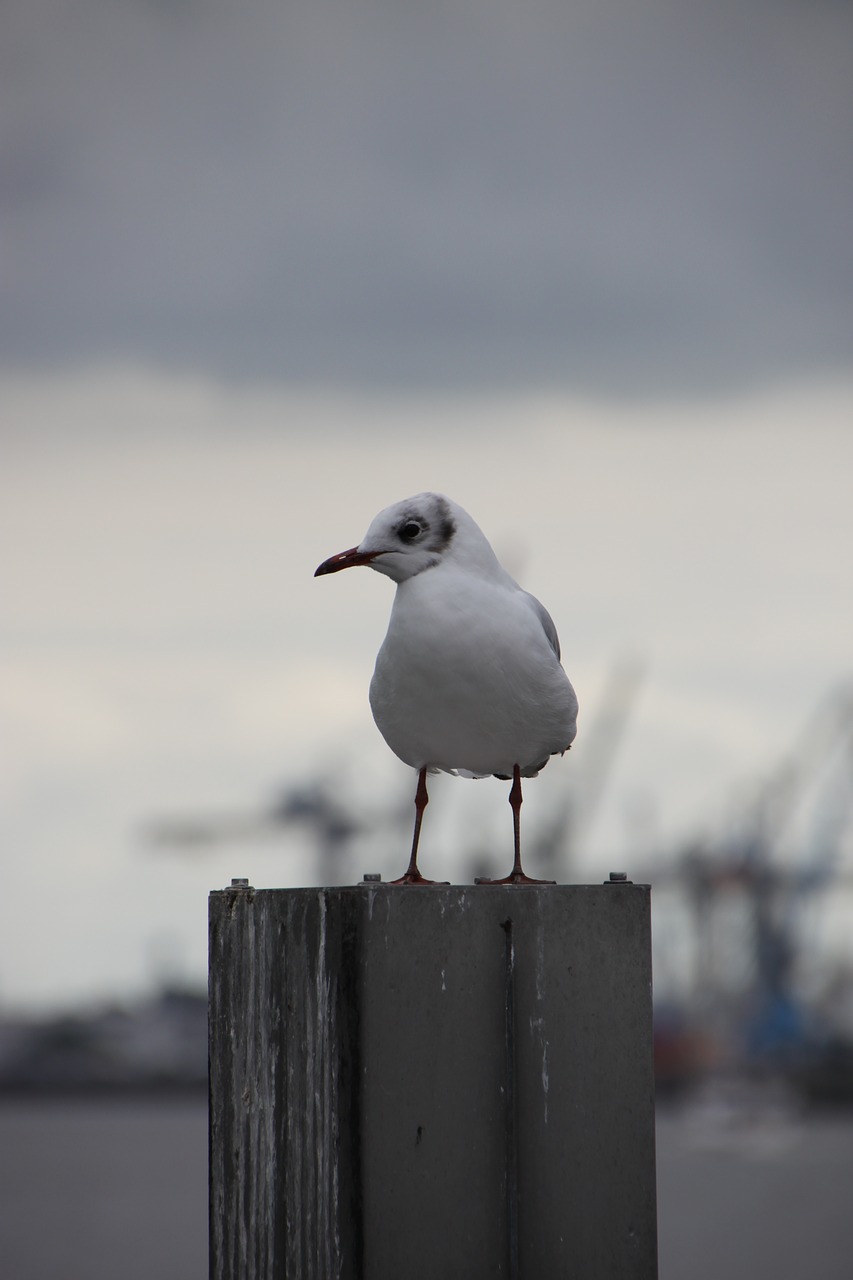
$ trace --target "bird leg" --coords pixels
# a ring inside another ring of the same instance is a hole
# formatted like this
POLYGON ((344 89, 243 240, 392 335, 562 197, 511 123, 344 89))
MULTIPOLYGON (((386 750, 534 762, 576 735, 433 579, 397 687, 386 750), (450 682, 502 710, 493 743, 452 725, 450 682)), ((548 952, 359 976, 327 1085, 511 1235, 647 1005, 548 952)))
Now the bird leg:
POLYGON ((426 783, 427 767, 422 767, 419 772, 415 801, 416 813, 411 854, 408 868, 402 877, 390 882, 391 884, 412 885, 430 885, 443 882, 436 882, 424 878, 418 870, 417 861, 418 847, 423 814, 429 800, 426 783))
POLYGON ((555 881, 534 879, 527 876, 522 870, 520 847, 520 812, 523 799, 522 792, 520 767, 517 763, 513 769, 513 781, 509 796, 509 800, 513 813, 514 853, 514 864, 511 873, 506 877, 498 880, 478 879, 477 884, 498 885, 511 885, 526 884, 531 885, 556 883, 555 881))

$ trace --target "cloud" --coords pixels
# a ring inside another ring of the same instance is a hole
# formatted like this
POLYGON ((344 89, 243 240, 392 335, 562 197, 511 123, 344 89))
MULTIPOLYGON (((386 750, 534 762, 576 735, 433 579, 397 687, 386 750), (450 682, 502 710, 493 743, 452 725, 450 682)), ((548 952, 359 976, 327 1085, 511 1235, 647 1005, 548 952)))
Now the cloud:
POLYGON ((37 6, 16 0, 4 15, 5 174, 0 209, 6 254, 0 357, 6 364, 149 359, 173 368, 337 385, 568 385, 661 393, 848 368, 853 286, 848 248, 853 182, 849 156, 851 10, 841 5, 601 3, 564 6, 541 0, 519 12, 485 3, 420 11, 377 0, 333 12, 317 4, 165 4, 82 0, 72 15, 56 0, 37 6))

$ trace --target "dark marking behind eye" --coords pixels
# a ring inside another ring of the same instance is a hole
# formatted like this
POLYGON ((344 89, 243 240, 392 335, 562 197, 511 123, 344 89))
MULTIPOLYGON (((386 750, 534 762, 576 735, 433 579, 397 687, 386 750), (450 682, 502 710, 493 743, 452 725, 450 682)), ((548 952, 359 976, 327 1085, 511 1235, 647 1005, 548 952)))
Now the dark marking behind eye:
POLYGON ((452 516, 450 508, 446 501, 440 498, 438 505, 439 522, 438 529, 438 549, 444 549, 451 541, 456 531, 456 523, 452 516))

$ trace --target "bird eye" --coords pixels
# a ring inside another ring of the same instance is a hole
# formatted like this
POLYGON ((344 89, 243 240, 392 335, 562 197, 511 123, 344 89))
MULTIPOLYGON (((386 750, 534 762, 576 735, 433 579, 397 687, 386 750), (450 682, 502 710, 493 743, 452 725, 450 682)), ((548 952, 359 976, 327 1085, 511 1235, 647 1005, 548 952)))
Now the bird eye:
POLYGON ((404 523, 399 530, 399 535, 402 540, 409 542, 413 541, 421 533, 421 525, 415 521, 411 520, 404 523))

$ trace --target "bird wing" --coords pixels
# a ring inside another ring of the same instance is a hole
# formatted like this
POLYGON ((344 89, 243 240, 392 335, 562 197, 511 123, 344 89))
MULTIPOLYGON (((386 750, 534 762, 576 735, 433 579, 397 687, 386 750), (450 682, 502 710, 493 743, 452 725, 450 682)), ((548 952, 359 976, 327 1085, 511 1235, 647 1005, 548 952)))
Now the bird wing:
POLYGON ((536 614, 541 624, 547 639, 558 660, 561 658, 560 644, 556 627, 549 613, 537 598, 524 590, 523 594, 536 614))

